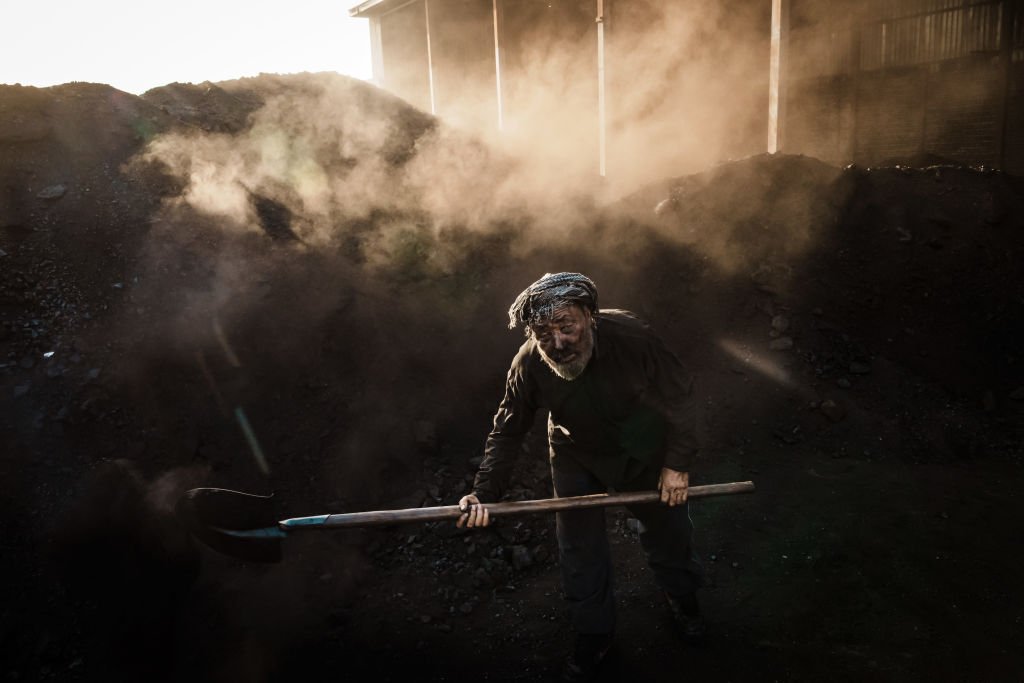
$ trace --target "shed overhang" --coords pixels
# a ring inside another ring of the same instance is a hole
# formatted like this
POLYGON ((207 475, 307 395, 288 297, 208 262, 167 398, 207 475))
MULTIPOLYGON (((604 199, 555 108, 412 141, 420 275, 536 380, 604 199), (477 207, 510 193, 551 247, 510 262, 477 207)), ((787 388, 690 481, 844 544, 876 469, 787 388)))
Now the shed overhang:
POLYGON ((349 16, 356 18, 368 18, 381 15, 391 10, 396 9, 406 4, 408 4, 409 0, 363 0, 365 1, 349 9, 349 16))

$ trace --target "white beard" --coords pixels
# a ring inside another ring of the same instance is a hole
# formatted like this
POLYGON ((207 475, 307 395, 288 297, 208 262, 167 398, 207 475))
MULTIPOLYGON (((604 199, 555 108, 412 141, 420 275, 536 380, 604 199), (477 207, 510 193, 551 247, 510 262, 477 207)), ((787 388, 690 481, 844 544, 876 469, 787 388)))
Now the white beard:
POLYGON ((542 360, 557 376, 567 381, 572 381, 578 378, 585 370, 593 354, 593 329, 588 329, 580 351, 575 359, 566 363, 558 363, 551 358, 538 346, 542 360))
POLYGON ((589 353, 586 357, 582 356, 569 363, 560 364, 553 361, 545 354, 541 351, 541 357, 548 366, 556 375, 565 380, 572 381, 578 378, 584 371, 590 359, 589 353))

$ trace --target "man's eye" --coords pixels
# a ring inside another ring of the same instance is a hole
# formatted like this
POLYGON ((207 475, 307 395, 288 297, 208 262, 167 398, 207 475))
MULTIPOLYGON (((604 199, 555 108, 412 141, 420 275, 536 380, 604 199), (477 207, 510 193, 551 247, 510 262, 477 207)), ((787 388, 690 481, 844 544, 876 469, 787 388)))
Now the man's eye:
POLYGON ((567 325, 562 327, 560 331, 564 334, 570 334, 575 330, 575 326, 573 325, 567 325))

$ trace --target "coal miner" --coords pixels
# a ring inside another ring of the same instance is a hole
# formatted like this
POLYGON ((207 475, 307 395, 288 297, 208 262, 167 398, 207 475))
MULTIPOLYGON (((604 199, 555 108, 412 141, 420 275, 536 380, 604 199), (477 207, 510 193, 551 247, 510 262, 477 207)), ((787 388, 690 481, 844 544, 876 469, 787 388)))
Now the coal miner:
MULTIPOLYGON (((629 511, 640 521, 640 543, 681 635, 688 641, 698 641, 705 631, 695 594, 702 581, 702 571, 691 548, 692 527, 687 508, 688 475, 697 450, 691 380, 678 360, 649 326, 628 311, 599 308, 596 285, 582 273, 546 274, 519 295, 509 310, 510 328, 524 325, 527 338, 512 362, 505 389, 471 494, 462 497, 459 527, 485 527, 491 524, 487 504, 498 501, 507 487, 515 459, 539 409, 547 412, 551 470, 555 496, 562 497, 617 491, 660 490, 661 503, 630 506, 629 511)), ((563 585, 576 635, 575 647, 562 672, 565 680, 585 680, 595 675, 611 644, 615 626, 612 568, 603 508, 557 512, 556 528, 563 585)))

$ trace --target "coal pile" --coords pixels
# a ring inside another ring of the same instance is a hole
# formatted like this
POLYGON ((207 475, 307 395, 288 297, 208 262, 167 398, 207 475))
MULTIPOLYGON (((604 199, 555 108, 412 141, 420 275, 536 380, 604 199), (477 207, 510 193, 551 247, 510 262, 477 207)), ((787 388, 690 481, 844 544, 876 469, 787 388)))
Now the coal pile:
POLYGON ((809 158, 762 156, 647 189, 618 207, 628 213, 653 204, 657 218, 646 223, 659 241, 682 242, 700 266, 676 273, 683 289, 672 293, 694 308, 683 319, 739 362, 736 371, 776 379, 838 424, 848 416, 878 422, 850 427, 849 432, 882 434, 899 444, 886 456, 923 460, 962 458, 998 452, 1015 458, 1022 377, 1018 347, 1023 332, 1019 267, 1021 248, 1021 180, 991 171, 948 166, 920 168, 836 169, 809 158), (732 188, 736 197, 723 201, 722 188, 732 188))
MULTIPOLYGON (((545 679, 565 636, 551 518, 512 520, 473 535, 439 524, 294 539, 281 566, 257 567, 222 558, 182 538, 171 511, 180 492, 202 484, 276 495, 282 516, 453 503, 468 489, 519 333, 506 333, 504 311, 518 292, 545 271, 579 270, 594 277, 606 305, 631 309, 648 318, 697 375, 702 417, 700 481, 755 478, 760 498, 706 506, 709 605, 724 623, 721 644, 690 666, 715 673, 734 648, 751 654, 729 665, 733 680, 767 670, 804 681, 827 672, 854 680, 877 673, 878 661, 906 679, 950 664, 979 677, 1022 666, 1010 642, 1020 589, 1003 581, 1013 566, 1012 551, 976 536, 982 519, 996 540, 1022 520, 1012 485, 1021 481, 1024 387, 1020 341, 1024 336, 1024 186, 998 171, 947 166, 837 169, 805 157, 759 155, 658 184, 602 207, 583 183, 551 188, 523 161, 502 157, 379 89, 334 75, 308 74, 158 88, 138 98, 98 84, 72 84, 46 89, 0 86, 0 383, 5 577, 22 588, 6 607, 0 639, 16 656, 5 673, 14 678, 260 680, 325 679, 339 671, 399 681, 410 666, 428 678, 449 678, 468 667, 496 680, 545 679), (960 623, 989 625, 965 655, 946 646, 964 634, 933 626, 923 641, 916 627, 951 618, 944 591, 961 590, 960 623), (902 500, 929 522, 906 526, 891 491, 909 478, 919 483, 902 500), (805 612, 824 601, 837 606, 819 629, 805 629, 805 612), (989 496, 942 503, 955 481, 989 496), (787 543, 801 545, 802 569, 781 569, 763 558, 797 557, 787 543), (883 589, 863 578, 877 564, 891 568, 883 589), (874 504, 857 523, 846 514, 862 498, 874 504), (864 601, 878 600, 892 616, 865 615, 864 601), (828 519, 836 537, 810 529, 808 519, 828 519), (935 563, 967 548, 974 561, 935 563)), ((624 613, 623 671, 659 678, 644 654, 665 646, 629 519, 610 513, 624 613)), ((537 433, 521 459, 510 496, 521 499, 550 495, 543 436, 537 433)))

